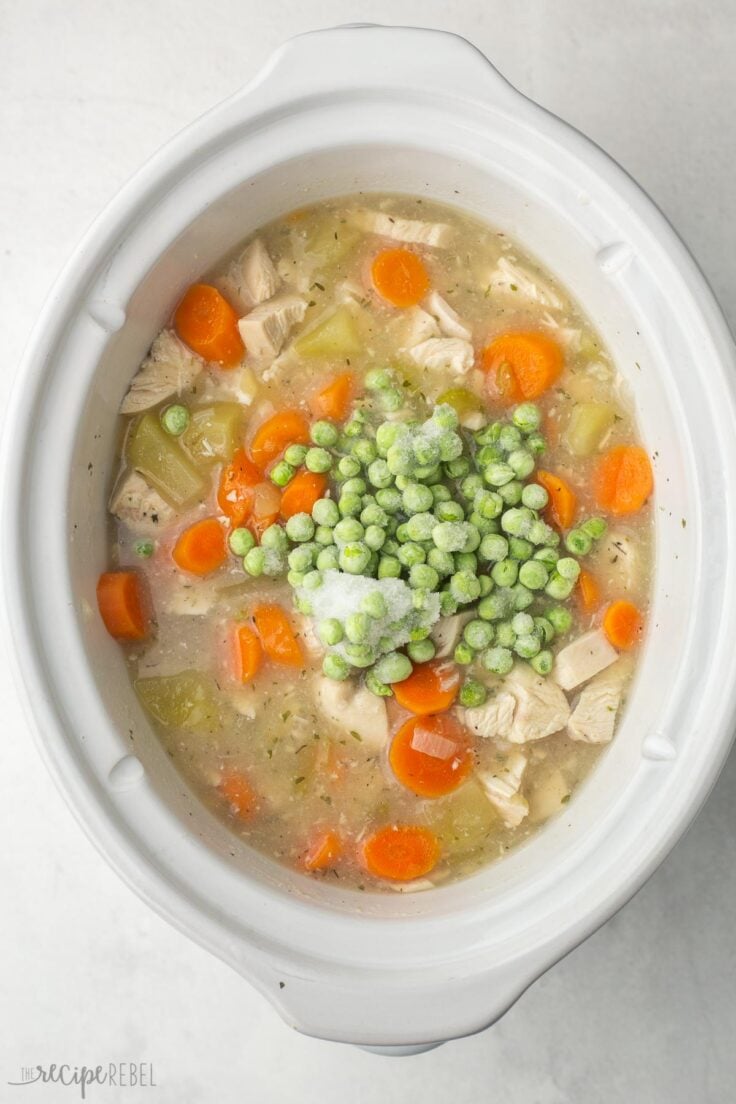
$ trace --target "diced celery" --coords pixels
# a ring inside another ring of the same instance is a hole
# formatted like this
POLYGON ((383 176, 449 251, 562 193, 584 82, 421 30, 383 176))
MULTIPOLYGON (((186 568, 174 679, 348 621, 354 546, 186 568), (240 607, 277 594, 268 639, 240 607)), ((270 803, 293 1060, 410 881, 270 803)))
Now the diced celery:
POLYGON ((343 305, 313 329, 299 337, 294 343, 294 349, 298 355, 305 357, 326 357, 341 358, 359 352, 362 347, 356 322, 348 307, 343 305))
POLYGON ((356 245, 361 236, 360 231, 356 228, 333 218, 327 218, 314 225, 307 235, 305 244, 308 253, 316 255, 319 259, 322 268, 337 264, 346 257, 356 245))
POLYGON ((473 392, 467 388, 461 387, 452 387, 440 394, 436 400, 438 404, 446 403, 454 408, 459 417, 483 410, 483 405, 479 397, 473 392))
POLYGON ((150 412, 143 415, 132 427, 126 446, 127 457, 131 466, 141 473, 170 504, 177 508, 189 506, 206 493, 206 481, 176 440, 166 433, 161 425, 157 414, 150 412))
POLYGON ((187 670, 175 675, 136 679, 134 686, 139 698, 152 717, 165 727, 185 728, 205 733, 211 733, 217 730, 221 721, 221 709, 214 681, 208 676, 196 670, 187 670))
POLYGON ((222 460, 229 461, 239 442, 239 433, 242 421, 242 409, 238 403, 230 402, 218 402, 210 405, 192 409, 190 423, 181 440, 187 452, 197 464, 209 465, 222 460))
POLYGON ((573 409, 564 436, 565 443, 573 454, 581 457, 591 455, 598 447, 616 419, 615 410, 607 404, 595 402, 578 403, 573 409))
POLYGON ((480 783, 471 779, 452 795, 432 803, 431 814, 431 826, 437 835, 446 853, 456 854, 469 852, 483 843, 493 826, 497 821, 497 816, 480 783))

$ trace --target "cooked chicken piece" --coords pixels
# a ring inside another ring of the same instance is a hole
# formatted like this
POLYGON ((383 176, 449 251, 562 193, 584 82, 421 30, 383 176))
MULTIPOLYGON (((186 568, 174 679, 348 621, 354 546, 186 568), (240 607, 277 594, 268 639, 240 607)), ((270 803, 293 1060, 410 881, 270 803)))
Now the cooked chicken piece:
POLYGON ((193 580, 189 579, 176 584, 165 598, 163 605, 163 613, 179 616, 204 616, 214 608, 218 598, 218 593, 211 584, 204 580, 193 580))
POLYGON ((613 663, 618 659, 618 653, 612 646, 601 629, 595 629, 584 634, 569 644, 557 654, 553 671, 554 677, 559 686, 568 691, 587 681, 613 663))
POLYGON ((630 592, 636 588, 637 582, 641 577, 640 564, 640 552, 634 540, 623 531, 610 529, 600 541, 591 556, 589 562, 594 571, 599 564, 602 571, 610 582, 611 589, 618 594, 630 592))
POLYGON ((435 318, 441 331, 445 336, 459 338, 465 340, 471 340, 472 334, 470 329, 461 319, 457 313, 447 301, 436 291, 432 291, 427 297, 424 304, 427 312, 435 318))
POLYGON ((572 791, 560 769, 555 769, 532 788, 529 793, 530 815, 533 821, 540 822, 545 820, 559 812, 564 806, 572 791))
POLYGON ((486 423, 486 419, 482 412, 478 411, 471 411, 460 416, 460 425, 465 428, 471 431, 475 431, 484 427, 486 423))
POLYGON ((247 247, 239 259, 231 268, 232 275, 236 277, 238 291, 246 306, 253 307, 273 297, 278 289, 281 281, 268 252, 261 239, 255 239, 247 247))
POLYGON ((295 295, 285 295, 268 300, 256 307, 248 314, 239 320, 238 327, 248 355, 260 360, 271 360, 280 352, 294 325, 303 320, 307 307, 307 301, 295 295))
POLYGON ((547 282, 521 265, 502 255, 490 275, 489 282, 492 291, 507 293, 558 311, 564 307, 564 302, 555 289, 547 282))
POLYGON ((491 802, 499 812, 507 827, 517 827, 527 815, 529 810, 528 801, 519 793, 528 758, 520 753, 516 752, 509 756, 503 768, 495 772, 487 771, 479 771, 478 776, 491 802))
POLYGON ((463 718, 464 724, 477 735, 486 738, 508 740, 511 732, 517 703, 513 694, 503 690, 495 695, 489 696, 483 705, 466 709, 463 718))
POLYGON ((589 683, 582 691, 568 723, 567 730, 569 736, 574 740, 595 744, 607 743, 612 739, 625 683, 631 672, 632 664, 630 657, 624 657, 589 683))
POLYGON ((186 347, 171 330, 163 330, 154 341, 150 351, 132 381, 120 408, 122 414, 137 414, 154 406, 175 394, 179 394, 190 387, 205 365, 203 359, 186 347))
POLYGON ((422 244, 445 249, 449 245, 453 235, 452 227, 447 224, 395 217, 383 212, 360 209, 354 213, 351 221, 365 232, 372 233, 401 242, 422 244))
POLYGON ((580 345, 582 331, 578 328, 566 327, 560 326, 557 320, 549 312, 542 315, 540 320, 543 325, 554 331, 554 336, 566 350, 572 353, 577 352, 580 345))
POLYGON ((439 337, 441 338, 430 338, 409 349, 412 359, 421 367, 431 370, 447 369, 458 375, 465 373, 473 367, 474 361, 474 350, 470 342, 459 338, 439 337))
POLYGON ((257 716, 260 704, 258 696, 253 692, 255 688, 252 686, 245 686, 232 689, 227 691, 227 698, 230 704, 238 714, 249 720, 254 720, 257 716))
POLYGON ((385 702, 363 686, 357 686, 350 680, 339 682, 319 675, 315 688, 315 695, 318 706, 326 717, 341 727, 344 731, 355 732, 365 744, 372 748, 381 749, 386 745, 389 735, 388 719, 385 702))
POLYGON ((563 729, 570 715, 569 703, 559 687, 550 679, 537 675, 531 667, 525 664, 517 664, 503 684, 503 690, 512 694, 516 701, 513 723, 507 737, 511 743, 523 743, 544 738, 563 729))
POLYGON ((174 520, 176 512, 146 481, 138 472, 130 471, 114 490, 109 506, 110 512, 138 535, 154 536, 174 520))
POLYGON ((467 612, 441 617, 435 624, 430 634, 431 639, 435 645, 435 658, 444 658, 453 653, 462 633, 464 627, 474 616, 472 612, 467 612))
POLYGON ((409 349, 430 338, 439 336, 440 331, 436 321, 430 314, 418 305, 405 311, 396 321, 397 331, 397 344, 404 349, 409 349))

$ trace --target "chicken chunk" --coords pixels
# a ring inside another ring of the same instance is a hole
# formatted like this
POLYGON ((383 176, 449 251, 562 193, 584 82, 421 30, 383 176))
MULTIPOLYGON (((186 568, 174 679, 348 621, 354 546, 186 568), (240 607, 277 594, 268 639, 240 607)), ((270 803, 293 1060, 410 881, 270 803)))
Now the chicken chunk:
POLYGON ((598 564, 609 580, 611 588, 617 593, 629 593, 635 589, 641 576, 640 565, 640 555, 635 541, 625 531, 612 529, 601 540, 590 559, 590 563, 594 570, 598 564))
POLYGON ((557 654, 554 669, 554 677, 559 686, 568 691, 587 681, 616 661, 619 655, 612 646, 601 629, 595 629, 584 634, 569 644, 557 654))
POLYGON ((109 506, 110 512, 122 522, 133 532, 142 536, 154 536, 174 520, 176 512, 146 481, 138 472, 132 471, 127 474, 113 492, 109 506))
POLYGON ((620 707, 625 684, 631 672, 632 665, 629 657, 624 657, 615 664, 591 681, 582 691, 568 723, 567 730, 569 736, 574 740, 594 744, 608 743, 613 737, 617 715, 620 707))
POLYGON ((179 394, 191 386, 204 367, 204 360, 186 347, 171 330, 163 330, 154 341, 150 351, 132 381, 120 408, 122 414, 137 414, 154 406, 175 394, 179 394))
POLYGON ((315 691, 317 705, 325 716, 344 730, 356 733, 367 746, 378 749, 385 747, 389 737, 388 718, 385 702, 363 686, 357 686, 350 680, 340 682, 320 676, 317 681, 315 691))
POLYGON ((517 827, 528 814, 529 810, 528 801, 519 793, 528 758, 518 751, 509 756, 503 768, 495 772, 487 771, 477 773, 490 801, 497 809, 507 827, 517 827))
POLYGON ((209 613, 214 607, 218 598, 218 593, 212 585, 204 580, 196 580, 188 579, 174 586, 165 598, 162 612, 177 616, 203 616, 209 613))
POLYGON ((239 320, 238 326, 248 354, 259 360, 271 360, 279 354, 294 325, 303 320, 307 307, 306 300, 294 295, 285 295, 267 300, 256 307, 248 314, 239 320))
POLYGON ((561 310, 564 306, 564 302, 552 285, 526 268, 502 255, 490 275, 489 282, 492 291, 509 294, 554 310, 561 310))
POLYGON ((550 679, 537 675, 531 667, 525 664, 517 664, 504 683, 504 690, 512 694, 516 701, 513 723, 507 738, 512 743, 524 743, 544 738, 564 729, 570 714, 570 707, 562 690, 550 679))
POLYGON ((435 647, 435 658, 444 658, 453 653, 462 633, 464 627, 473 617, 473 612, 467 612, 441 617, 434 626, 430 635, 435 647))
POLYGON ((571 793, 571 789, 561 770, 555 769, 549 775, 545 775, 531 790, 529 794, 530 814, 532 820, 537 823, 546 820, 560 811, 564 806, 571 793))
POLYGON ((407 310, 396 320, 397 334, 397 342, 401 348, 409 349, 430 338, 439 336, 440 331, 435 318, 419 306, 416 306, 407 310))
POLYGON ((515 697, 509 692, 502 691, 494 696, 489 696, 483 705, 466 709, 463 720, 467 728, 477 735, 486 738, 508 740, 510 735, 517 703, 515 697))
POLYGON ((458 338, 469 341, 472 335, 470 329, 462 320, 450 304, 436 291, 432 291, 427 297, 424 305, 428 313, 436 320, 440 330, 445 336, 458 338))
POLYGON ((353 223, 366 233, 373 233, 400 242, 422 244, 445 249, 450 244, 453 234, 452 227, 448 224, 396 217, 383 212, 362 209, 355 212, 352 218, 353 223))
POLYGON ((421 367, 431 370, 437 370, 446 369, 458 375, 464 374, 473 367, 475 357, 473 347, 470 342, 459 338, 440 337, 428 339, 411 348, 409 352, 413 360, 421 367))
POLYGON ((261 239, 255 239, 246 248, 242 255, 231 267, 230 273, 235 282, 238 293, 245 306, 252 308, 273 297, 280 286, 281 281, 268 252, 261 239))

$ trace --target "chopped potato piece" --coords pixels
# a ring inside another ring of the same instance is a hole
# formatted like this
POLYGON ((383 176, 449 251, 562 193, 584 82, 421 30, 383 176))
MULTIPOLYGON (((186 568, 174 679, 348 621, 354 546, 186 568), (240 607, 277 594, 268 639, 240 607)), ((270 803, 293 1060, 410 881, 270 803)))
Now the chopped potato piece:
POLYGON ((298 338, 294 343, 294 350, 302 357, 328 357, 339 358, 360 352, 361 344, 355 319, 347 306, 340 306, 334 314, 326 318, 314 328, 298 338))
POLYGON ((496 813, 480 783, 476 779, 471 779, 451 795, 433 802, 430 809, 428 822, 437 834, 444 849, 451 854, 468 852, 483 842, 497 818, 496 813))
POLYGON ((135 689, 143 705, 159 723, 167 727, 186 728, 209 734, 217 730, 222 720, 222 712, 215 684, 210 677, 196 670, 187 670, 175 675, 136 679, 135 689))
POLYGON ((196 464, 209 465, 222 460, 229 461, 238 445, 242 416, 242 409, 238 403, 221 402, 192 409, 190 423, 182 438, 183 445, 196 464))
POLYGON ((206 481, 175 439, 165 432, 156 413, 147 413, 136 422, 127 440, 127 457, 130 465, 143 475, 160 493, 169 504, 179 508, 189 506, 206 493, 206 481))
POLYGON ((578 403, 573 409, 564 436, 568 449, 576 456, 587 456, 596 451, 614 423, 616 416, 615 411, 609 404, 594 402, 578 403))

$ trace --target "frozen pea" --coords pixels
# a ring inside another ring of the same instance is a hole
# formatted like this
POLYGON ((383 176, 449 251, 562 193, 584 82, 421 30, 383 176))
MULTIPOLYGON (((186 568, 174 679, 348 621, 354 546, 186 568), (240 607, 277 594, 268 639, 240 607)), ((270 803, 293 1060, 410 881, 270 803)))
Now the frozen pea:
POLYGON ((405 475, 409 474, 414 466, 414 460, 411 449, 408 444, 402 441, 397 441, 388 448, 386 456, 386 460, 389 470, 395 475, 405 475))
POLYGON ((317 629, 317 633, 322 643, 328 646, 333 646, 341 642, 344 636, 344 631, 342 623, 336 618, 326 618, 319 622, 317 629))
POLYGON ((481 619, 474 619, 465 626, 463 632, 463 638, 468 645, 477 651, 482 650, 490 645, 493 639, 493 629, 491 625, 488 621, 481 619))
POLYGON ((500 526, 498 522, 494 519, 488 519, 483 517, 475 511, 472 511, 468 518, 469 523, 473 525, 482 537, 489 534, 498 534, 500 526))
POLYGON ((441 500, 435 504, 435 515, 438 520, 444 522, 463 521, 465 517, 465 512, 460 504, 451 500, 441 500))
POLYGON ((367 477, 372 486, 379 488, 389 488, 394 480, 391 472, 385 459, 381 458, 377 458, 370 462, 367 469, 367 477))
POLYGON ((535 594, 522 583, 518 583, 510 590, 510 595, 514 610, 521 611, 526 610, 534 601, 535 594))
POLYGON ((487 688, 477 680, 473 679, 466 679, 461 688, 459 694, 459 704, 466 708, 474 708, 483 705, 487 699, 488 693, 487 688))
POLYGON ((535 466, 535 458, 528 450, 519 448, 511 452, 508 457, 507 463, 518 479, 525 479, 531 474, 535 466))
POLYGON ((440 459, 440 447, 439 442, 436 438, 420 434, 413 438, 411 446, 414 458, 419 466, 432 466, 438 463, 440 459))
POLYGON ((500 646, 507 648, 513 648, 516 640, 516 634, 513 628, 513 623, 508 621, 503 621, 496 624, 495 631, 496 643, 500 646))
POLYGON ((371 557, 371 552, 365 544, 355 540, 344 545, 340 551, 339 556, 339 564, 341 569, 347 573, 356 575, 364 573, 369 564, 371 557))
POLYGON ((314 560, 313 548, 303 545, 291 550, 288 555, 288 564, 291 569, 298 572, 306 572, 312 567, 314 560))
POLYGON ((558 601, 567 599, 570 595, 574 586, 574 581, 567 579, 555 572, 550 578, 545 588, 545 593, 550 597, 558 601))
POLYGON ((470 472, 471 467, 470 462, 466 457, 459 455, 458 457, 446 463, 445 470, 448 477, 458 479, 465 478, 470 472))
POLYGON ((288 542, 287 535, 283 527, 278 524, 273 524, 266 528, 261 537, 261 546, 266 549, 271 549, 283 552, 286 552, 288 548, 288 542))
POLYGON ((480 445, 490 444, 494 444, 498 442, 499 437, 502 427, 502 423, 498 422, 489 423, 489 424, 474 432, 473 436, 475 441, 480 445))
POLYGON ((453 574, 455 570, 455 561, 453 556, 450 552, 445 552, 437 548, 431 548, 427 554, 427 563, 441 576, 445 576, 453 574))
POLYGON ((323 578, 322 573, 318 570, 311 570, 305 576, 303 586, 308 590, 313 590, 317 589, 323 585, 323 578))
POLYGON ((537 655, 541 649, 541 644, 539 638, 533 634, 524 634, 517 637, 514 647, 516 654, 525 659, 530 659, 537 655))
POLYGON ((498 676, 504 676, 510 673, 514 663, 513 654, 510 649, 500 646, 496 646, 486 650, 480 658, 485 669, 498 676))
POLYGON ((592 547, 592 538, 581 528, 576 528, 569 531, 565 536, 564 543, 567 550, 577 556, 583 556, 588 554, 592 547))
POLYGON ((538 433, 534 433, 527 436, 526 445, 535 455, 540 455, 546 451, 546 442, 543 436, 538 433))
POLYGON ((501 526, 503 530, 512 536, 529 538, 534 543, 544 543, 534 541, 531 535, 531 528, 535 521, 534 516, 531 511, 524 507, 510 507, 503 514, 501 518, 501 526))
POLYGON ((323 548, 317 555, 316 560, 316 566, 320 571, 333 570, 337 570, 339 566, 339 553, 337 548, 334 544, 323 548))
POLYGON ((400 546, 397 556, 400 562, 405 566, 410 568, 415 565, 426 562, 426 552, 419 543, 408 541, 400 546))
POLYGON ((334 527, 340 521, 340 514, 336 503, 331 499, 323 497, 318 499, 312 508, 312 517, 315 523, 319 525, 334 527))
POLYGON ((430 635, 430 629, 424 626, 420 626, 410 630, 410 641, 415 642, 427 639, 430 635))
POLYGON ((506 591, 495 591, 480 600, 478 607, 478 614, 482 619, 492 621, 499 620, 506 617, 512 608, 511 601, 506 591))
MULTIPOLYGON (((154 542, 150 540, 141 539, 134 542, 134 551, 136 555, 142 558, 148 558, 153 555, 155 549, 154 542)), ((231 536, 230 548, 236 555, 244 555, 252 545, 252 540, 251 545, 244 547, 242 552, 237 552, 232 543, 232 538, 234 532, 231 536)), ((247 529, 244 531, 250 533, 247 529)))
POLYGON ((266 550, 261 547, 252 547, 246 554, 243 561, 244 569, 252 576, 257 577, 263 575, 266 557, 266 550))
POLYGON ((547 505, 549 500, 549 495, 545 488, 539 484, 535 483, 529 483, 524 486, 521 496, 521 500, 524 506, 537 511, 544 509, 547 505))
POLYGON ((379 561, 377 574, 379 579, 388 578, 396 578, 400 577, 402 568, 401 562, 393 555, 381 555, 379 561))
POLYGON ((313 537, 315 533, 315 527, 314 522, 309 514, 303 512, 292 515, 286 522, 285 525, 286 534, 291 541, 299 543, 310 541, 313 537))
POLYGON ((345 654, 348 661, 352 666, 363 668, 371 667, 375 659, 375 651, 369 644, 362 643, 349 643, 345 645, 345 654))
POLYGON ((389 686, 382 682, 376 677, 375 672, 372 670, 367 672, 365 679, 365 685, 368 690, 377 696, 382 697, 390 697, 394 694, 389 686))
POLYGON ((356 612, 348 615, 345 621, 344 629, 347 639, 352 643, 357 644, 365 642, 368 638, 370 630, 370 619, 366 613, 360 612, 356 612))
POLYGON ((436 525, 436 519, 433 514, 424 512, 414 514, 406 521, 406 530, 411 541, 421 541, 430 540, 434 529, 436 525))
POLYGON ((325 546, 334 544, 334 530, 328 526, 320 525, 315 528, 313 540, 321 546, 325 546))
POLYGON ((295 443, 288 446, 284 453, 284 460, 295 468, 300 467, 303 463, 308 449, 305 445, 295 443))
POLYGON ((337 443, 339 436, 338 430, 332 422, 325 420, 319 420, 312 424, 310 432, 311 439, 315 445, 325 448, 333 447, 337 443))
POLYGON ((462 639, 454 649, 453 658, 456 663, 466 666, 473 663, 475 656, 474 649, 462 639))
POLYGON ((238 527, 231 532, 228 541, 230 549, 237 556, 245 556, 250 549, 254 547, 255 543, 255 538, 248 528, 238 527))
POLYGON ((342 656, 333 653, 329 653, 323 658, 322 668, 323 674, 327 677, 334 680, 342 681, 348 678, 350 674, 350 668, 347 662, 342 656))
POLYGON ((374 619, 379 620, 387 616, 388 610, 386 599, 380 590, 374 590, 364 596, 360 603, 362 612, 363 612, 374 619))
POLYGON ((342 494, 355 494, 359 496, 365 495, 367 491, 367 486, 365 480, 360 477, 351 477, 345 481, 342 487, 342 494))
POLYGON ((435 505, 441 502, 446 502, 452 500, 452 495, 450 489, 442 483, 434 485, 431 489, 435 505))
POLYGON ((361 496, 353 492, 343 492, 340 497, 337 504, 340 514, 344 517, 350 517, 359 515, 363 507, 361 496))
POLYGON ((479 577, 481 598, 488 596, 494 588, 494 583, 490 576, 482 573, 479 577))
POLYGON ((474 573, 467 571, 457 571, 450 579, 450 591, 453 597, 461 604, 467 604, 474 601, 480 597, 480 584, 478 578, 474 573))
POLYGON ((358 476, 361 469, 358 461, 353 456, 345 456, 340 459, 337 466, 339 475, 344 479, 349 479, 358 476))
POLYGON ((498 441, 499 446, 505 453, 511 453, 520 447, 522 439, 519 429, 514 425, 506 425, 502 427, 499 434, 498 441))
POLYGON ((534 432, 540 427, 542 416, 539 407, 532 403, 523 403, 516 407, 512 415, 512 419, 515 426, 525 434, 534 432))
POLYGON ((506 559, 494 564, 491 570, 491 577, 496 585, 500 587, 511 587, 516 583, 518 576, 518 563, 510 559, 506 559))
POLYGON ((441 616, 452 616, 457 612, 458 604, 452 595, 449 591, 442 591, 440 594, 440 608, 441 616))
POLYGON ((390 514, 395 514, 401 508, 402 502, 402 496, 400 492, 393 488, 389 487, 384 489, 379 489, 376 493, 376 501, 381 508, 390 514))
POLYGON ((546 649, 541 651, 535 656, 531 658, 530 663, 532 667, 539 675, 544 676, 548 675, 552 670, 554 661, 552 652, 546 649))
POLYGON ((305 576, 303 572, 297 571, 292 569, 287 572, 287 581, 291 587, 295 589, 301 587, 305 576))
POLYGON ((308 616, 311 616, 313 612, 313 608, 312 603, 303 592, 299 593, 295 593, 293 599, 294 606, 299 612, 308 616))
MULTIPOLYGON (((385 554, 395 556, 398 551, 400 546, 398 541, 391 537, 388 537, 384 543, 381 550, 385 554)), ((387 531, 388 533, 390 530, 390 525, 387 531)))
POLYGON ((578 578, 581 570, 578 561, 571 557, 562 557, 557 561, 556 568, 557 573, 565 579, 574 583, 578 578))
POLYGON ((531 542, 536 545, 552 545, 559 542, 559 537, 551 527, 540 519, 534 519, 528 526, 526 535, 531 542))
POLYGON ((285 460, 281 460, 271 469, 270 476, 271 481, 278 486, 285 487, 291 480, 295 473, 295 468, 285 460))
POLYGON ((479 475, 474 473, 465 477, 460 485, 460 492, 463 497, 470 502, 474 502, 476 496, 479 491, 483 489, 483 478, 479 475))
POLYGON ((478 491, 474 497, 473 504, 474 511, 478 513, 483 517, 490 520, 494 520, 500 516, 503 510, 504 501, 499 493, 483 488, 478 491))
POLYGON ((475 455, 476 466, 480 469, 484 468, 493 463, 504 461, 503 452, 496 445, 484 445, 475 455))
POLYGON ((401 422, 385 422, 377 427, 375 441, 377 450, 380 456, 385 458, 390 447, 398 441, 400 437, 406 436, 407 432, 406 428, 401 422))
POLYGON ((429 639, 425 639, 418 641, 409 643, 406 650, 413 663, 422 663, 427 662, 434 657, 436 649, 434 643, 429 639))
POLYGON ((434 499, 431 489, 419 483, 409 483, 404 490, 402 496, 402 500, 404 509, 407 514, 419 514, 430 510, 434 503, 434 499))
POLYGON ((504 504, 510 506, 515 506, 520 504, 523 488, 523 484, 518 480, 514 480, 499 489, 498 493, 504 504))
POLYGON ((396 531, 396 539, 401 543, 405 543, 409 540, 409 536, 407 526, 406 528, 406 523, 401 523, 403 524, 398 525, 396 531))
POLYGON ((462 456, 463 450, 463 442, 461 437, 456 433, 449 431, 441 435, 438 442, 439 446, 439 458, 442 462, 449 463, 455 461, 462 456))
POLYGON ((409 658, 401 653, 393 651, 383 656, 375 663, 374 671, 377 678, 383 683, 390 684, 400 682, 408 678, 412 671, 412 664, 409 658))
POLYGON ((549 580, 549 574, 546 567, 542 562, 534 560, 529 560, 521 565, 519 572, 519 581, 525 586, 531 590, 543 590, 549 580))
POLYGON ((534 550, 534 546, 527 539, 512 536, 509 540, 509 557, 518 561, 526 561, 532 557, 534 550))
POLYGON ((439 575, 437 571, 426 563, 417 563, 411 566, 409 574, 409 585, 413 588, 423 588, 431 591, 436 589, 439 584, 439 575))
POLYGON ((463 550, 468 537, 468 527, 466 523, 459 521, 447 521, 436 524, 431 532, 431 537, 436 547, 443 551, 450 552, 458 552, 463 550))
POLYGON ((555 635, 554 627, 548 619, 544 617, 536 616, 534 620, 535 631, 544 645, 550 643, 553 639, 555 635))
POLYGON ((363 438, 356 440, 352 447, 352 455, 364 466, 368 466, 377 459, 377 450, 373 441, 363 438))
POLYGON ((381 407, 387 412, 394 412, 400 409, 404 402, 404 398, 401 392, 398 388, 392 387, 381 390, 377 393, 381 407))
POLYGON ((442 429, 452 430, 456 429, 459 423, 458 413, 450 403, 440 403, 435 408, 432 415, 432 420, 436 422, 442 429))
POLYGON ((593 540, 599 540, 606 532, 608 527, 606 521, 600 517, 592 517, 583 522, 580 528, 593 540))
POLYGON ((474 552, 466 552, 455 553, 455 567, 457 571, 469 571, 475 574, 478 569, 478 559, 474 552))
POLYGON ((161 417, 161 424, 167 434, 177 437, 184 433, 190 422, 190 413, 187 407, 182 404, 174 404, 165 409, 161 417))
POLYGON ((552 606, 546 612, 546 618, 552 625, 555 631, 559 635, 564 635, 571 629, 573 620, 571 612, 567 608, 560 606, 552 606))
POLYGON ((393 386, 394 380, 394 374, 388 369, 372 369, 365 374, 364 384, 367 390, 378 391, 393 386))
POLYGON ((355 411, 352 418, 343 426, 343 436, 351 441, 361 436, 365 429, 364 422, 364 417, 360 411, 355 411))
POLYGON ((373 551, 379 551, 384 545, 386 538, 386 533, 384 529, 377 525, 374 524, 367 526, 363 539, 368 547, 373 551))
POLYGON ((427 588, 421 587, 412 588, 412 606, 414 610, 422 612, 427 608, 430 592, 427 588))
POLYGON ((540 561, 549 566, 554 566, 560 557, 560 555, 557 549, 546 546, 544 546, 534 551, 533 558, 540 561))
POLYGON ((510 482, 514 479, 515 474, 513 470, 508 464, 501 462, 494 462, 484 468, 483 477, 488 484, 494 487, 501 487, 510 482))
POLYGON ((465 554, 469 553, 473 553, 479 548, 481 541, 481 534, 475 526, 468 522, 465 527, 466 538, 460 551, 465 554))
POLYGON ((412 480, 406 475, 400 474, 395 477, 394 484, 397 489, 402 492, 408 485, 412 480))
POLYGON ((520 612, 513 617, 511 623, 514 633, 518 636, 531 634, 534 630, 534 618, 529 614, 524 612, 520 612))
POLYGON ((364 527, 356 517, 344 517, 334 527, 334 536, 336 541, 342 543, 361 540, 364 535, 364 527))

